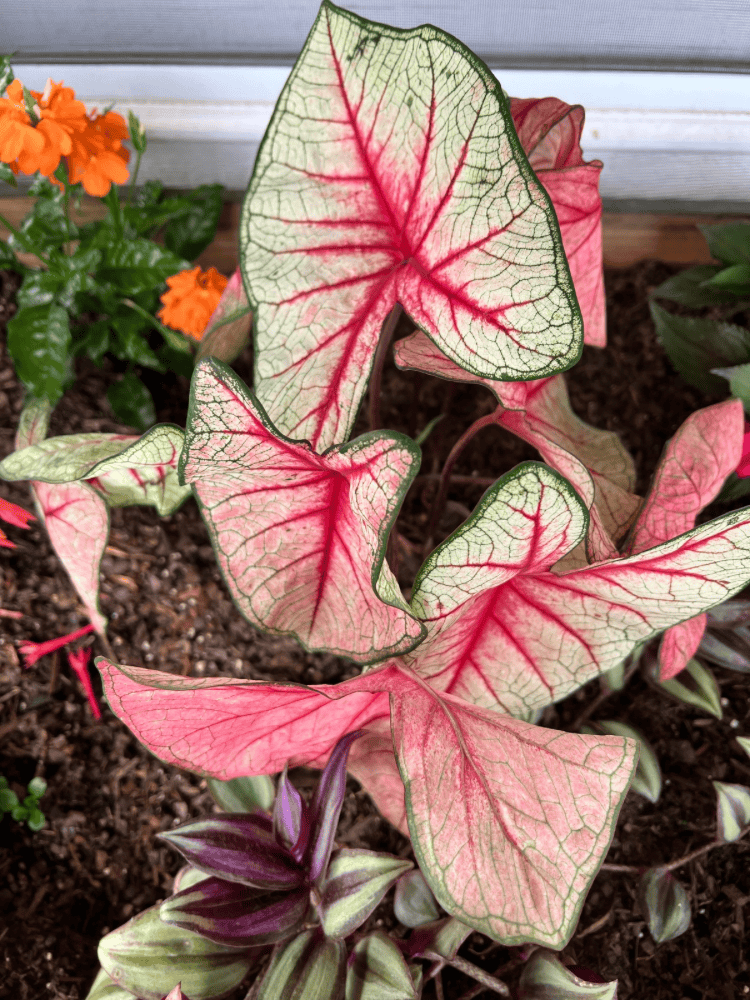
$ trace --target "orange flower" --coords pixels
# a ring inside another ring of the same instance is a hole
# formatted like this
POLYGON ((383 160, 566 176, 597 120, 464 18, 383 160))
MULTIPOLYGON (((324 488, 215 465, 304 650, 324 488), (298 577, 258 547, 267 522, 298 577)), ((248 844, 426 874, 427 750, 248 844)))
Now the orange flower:
POLYGON ((22 83, 18 80, 14 80, 5 91, 7 96, 0 99, 0 161, 8 163, 15 174, 21 169, 32 174, 37 169, 26 170, 25 165, 39 157, 45 145, 44 135, 37 132, 25 107, 22 83), (19 168, 19 158, 21 158, 24 166, 19 168))
POLYGON ((95 111, 88 117, 85 131, 75 138, 68 162, 70 183, 75 184, 81 182, 87 193, 93 196, 105 196, 109 191, 112 183, 124 184, 130 175, 127 169, 130 153, 122 144, 129 134, 124 118, 113 110, 99 116, 95 111))
POLYGON ((203 274, 199 266, 193 269, 184 271, 166 279, 169 290, 160 297, 164 307, 157 314, 159 319, 167 326, 200 340, 229 280, 212 267, 203 274))
POLYGON ((74 99, 74 92, 60 83, 55 84, 50 78, 43 92, 30 91, 35 101, 34 111, 38 121, 34 122, 26 109, 21 81, 14 80, 6 90, 6 97, 0 100, 0 159, 9 164, 15 173, 33 174, 38 171, 46 176, 53 174, 60 162, 61 157, 70 153, 72 146, 71 136, 86 129, 86 113, 83 103, 74 99))

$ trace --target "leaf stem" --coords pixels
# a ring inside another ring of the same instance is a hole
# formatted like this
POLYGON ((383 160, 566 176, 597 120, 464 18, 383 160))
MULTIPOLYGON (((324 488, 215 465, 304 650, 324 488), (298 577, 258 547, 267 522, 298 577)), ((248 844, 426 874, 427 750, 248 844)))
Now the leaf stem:
POLYGON ((403 312, 402 306, 397 302, 384 321, 376 350, 370 377, 369 394, 369 422, 370 430, 377 430, 381 428, 380 400, 383 368, 389 347, 397 324, 403 312))
POLYGON ((456 462, 471 440, 484 428, 495 424, 495 411, 476 420, 455 443, 446 460, 440 475, 438 491, 433 502, 427 527, 423 558, 427 557, 432 548, 434 538, 446 501, 452 470, 456 462))
POLYGON ((425 951, 419 956, 430 961, 436 962, 442 965, 447 964, 455 968, 484 986, 504 997, 510 998, 511 994, 508 986, 480 968, 457 955, 452 959, 448 959, 433 951, 425 951))
MULTIPOLYGON (((709 852, 715 848, 727 846, 747 836, 750 831, 750 825, 746 825, 741 831, 738 837, 733 841, 714 840, 682 857, 665 865, 659 866, 660 870, 671 872, 709 852)), ((640 866, 604 863, 599 870, 615 873, 641 875, 649 866, 640 866)))
POLYGON ((127 201, 127 207, 131 205, 136 183, 143 154, 143 150, 136 150, 136 161, 132 177, 129 185, 127 201))

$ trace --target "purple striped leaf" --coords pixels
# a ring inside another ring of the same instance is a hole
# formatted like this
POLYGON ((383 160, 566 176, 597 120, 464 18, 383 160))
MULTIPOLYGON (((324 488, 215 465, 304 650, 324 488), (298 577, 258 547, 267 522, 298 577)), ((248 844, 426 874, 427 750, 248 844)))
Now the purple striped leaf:
POLYGON ((309 843, 305 866, 311 881, 317 884, 326 873, 346 789, 346 770, 350 747, 362 734, 361 730, 348 733, 338 740, 322 773, 314 794, 310 809, 310 828, 309 843))
POLYGON ((305 883, 305 873, 286 848, 276 841, 271 820, 266 814, 258 812, 247 814, 224 814, 188 823, 159 835, 179 851, 189 863, 207 873, 261 889, 277 890, 294 888, 305 883))
POLYGON ((419 466, 419 449, 406 436, 373 432, 318 456, 307 443, 280 437, 250 390, 227 366, 208 358, 199 364, 193 377, 186 444, 181 460, 181 476, 193 486, 228 586, 241 612, 255 625, 274 634, 295 636, 307 649, 322 649, 368 663, 412 648, 423 636, 423 628, 411 615, 385 559, 386 542, 401 502, 419 466))
POLYGON ((346 986, 346 1000, 419 1000, 421 992, 415 983, 412 973, 395 941, 382 931, 376 930, 357 942, 351 950, 348 962, 346 986))
POLYGON ((300 934, 285 946, 281 952, 274 957, 260 985, 256 1000, 344 1000, 347 965, 347 949, 344 942, 328 939, 317 929, 300 934))
POLYGON ((301 862, 307 849, 310 831, 310 821, 309 810, 305 801, 290 781, 285 768, 280 778, 273 808, 273 829, 276 840, 287 848, 296 861, 301 862))
POLYGON ((211 877, 170 897, 161 904, 159 911, 162 922, 183 928, 224 946, 239 948, 274 943, 289 937, 301 928, 310 907, 308 888, 302 888, 289 892, 273 892, 211 877))
POLYGON ((257 158, 240 224, 241 267, 255 319, 255 386, 260 401, 282 433, 308 440, 318 452, 347 439, 364 392, 383 322, 397 302, 451 359, 477 374, 496 379, 532 379, 568 369, 581 351, 582 324, 554 210, 526 159, 499 83, 479 60, 455 38, 429 25, 406 31, 371 22, 324 2, 301 54, 281 94, 257 158))
POLYGON ((433 688, 515 716, 558 700, 593 677, 617 665, 640 642, 725 600, 744 587, 750 574, 750 509, 732 513, 631 557, 608 560, 559 576, 548 571, 585 534, 587 518, 585 507, 568 483, 546 466, 526 462, 498 481, 486 494, 468 521, 431 554, 416 579, 411 606, 428 627, 428 638, 406 659, 433 688))

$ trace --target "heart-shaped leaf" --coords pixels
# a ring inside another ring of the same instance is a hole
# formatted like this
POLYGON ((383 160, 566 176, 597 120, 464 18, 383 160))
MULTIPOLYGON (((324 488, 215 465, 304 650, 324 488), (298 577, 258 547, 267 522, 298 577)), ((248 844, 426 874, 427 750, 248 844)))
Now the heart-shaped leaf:
POLYGON ((500 379, 535 379, 573 366, 581 351, 582 325, 555 215, 520 146, 501 87, 486 67, 456 39, 429 25, 406 31, 371 22, 325 1, 280 97, 257 158, 240 224, 242 271, 255 316, 256 390, 260 401, 282 433, 309 440, 318 452, 347 438, 364 392, 383 322, 397 301, 450 358, 477 374, 500 379))
POLYGON ((411 606, 428 628, 428 638, 406 659, 432 687, 514 716, 557 700, 599 673, 617 665, 639 642, 724 600, 743 586, 749 569, 745 554, 750 546, 750 510, 730 514, 628 559, 614 559, 556 577, 548 568, 577 542, 586 530, 586 510, 570 486, 546 466, 526 462, 491 486, 469 519, 430 555, 416 578, 411 606))
POLYGON ((595 160, 585 164, 580 144, 585 116, 584 109, 580 105, 570 106, 555 98, 527 99, 510 98, 510 109, 519 139, 532 167, 551 198, 560 227, 564 247, 584 323, 584 339, 587 344, 604 347, 606 343, 606 328, 601 221, 602 205, 598 187, 602 162, 595 160))
POLYGON ((307 443, 280 437, 246 385, 226 366, 210 357, 199 364, 193 379, 185 448, 181 457, 180 473, 195 491, 229 589, 241 612, 255 625, 275 634, 294 636, 309 649, 323 649, 367 663, 412 648, 421 638, 424 630, 411 615, 385 559, 386 541, 402 500, 419 466, 419 450, 406 436, 373 432, 318 456, 307 443))
POLYGON ((742 829, 750 823, 750 787, 736 784, 730 784, 713 781, 717 796, 717 839, 726 842, 732 842, 739 839, 742 829))
POLYGON ((572 933, 587 891, 612 838, 615 820, 635 766, 637 745, 621 738, 568 734, 540 728, 435 692, 401 674, 401 690, 391 696, 395 751, 405 785, 410 834, 419 866, 441 905, 460 920, 507 945, 531 941, 561 949, 572 933))
POLYGON ((97 632, 103 635, 106 629, 106 619, 99 610, 99 576, 101 559, 107 544, 109 532, 109 513, 105 503, 90 486, 83 482, 52 484, 33 481, 32 486, 40 519, 44 522, 52 546, 61 561, 82 601, 97 632))
POLYGON ((133 730, 139 740, 162 760, 198 773, 229 779, 248 772, 274 774, 287 766, 314 765, 322 767, 337 741, 346 734, 390 716, 388 693, 397 669, 389 665, 335 685, 268 684, 256 681, 230 680, 219 678, 193 679, 141 668, 114 664, 101 657, 95 661, 103 679, 107 699, 114 712, 133 730))
POLYGON ((0 463, 0 477, 11 481, 24 480, 35 480, 51 483, 63 483, 85 479, 88 473, 97 463, 118 454, 139 438, 135 435, 126 435, 103 433, 82 433, 48 438, 28 447, 13 452, 0 463))
MULTIPOLYGON (((564 379, 560 376, 523 383, 505 383, 479 378, 461 369, 448 358, 420 331, 395 344, 394 351, 396 363, 401 368, 421 371, 450 380, 482 384, 493 392, 500 403, 494 415, 498 425, 522 438, 538 449, 546 461, 572 483, 591 512, 589 547, 594 560, 616 555, 614 544, 628 529, 640 504, 640 499, 631 492, 635 482, 634 462, 616 434, 594 428, 583 421, 572 411, 564 379)), ((575 565, 565 564, 565 570, 586 564, 585 552, 575 565)))
POLYGON ((331 858, 322 892, 321 909, 323 931, 329 937, 343 939, 360 927, 403 873, 413 866, 411 861, 405 861, 387 854, 358 849, 343 848, 334 852, 331 858))

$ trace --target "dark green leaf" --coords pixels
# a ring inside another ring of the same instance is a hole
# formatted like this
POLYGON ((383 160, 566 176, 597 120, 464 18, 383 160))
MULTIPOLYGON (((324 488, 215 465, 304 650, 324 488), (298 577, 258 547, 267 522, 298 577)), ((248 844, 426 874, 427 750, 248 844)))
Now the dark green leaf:
POLYGON ((46 820, 43 813, 37 808, 33 808, 28 811, 27 824, 30 829, 35 832, 43 828, 46 824, 46 820))
POLYGON ((35 197, 60 200, 61 196, 60 190, 45 177, 38 175, 34 180, 28 190, 30 196, 35 197))
POLYGON ((736 296, 726 291, 707 283, 722 270, 719 265, 699 265, 681 272, 666 280, 651 293, 651 298, 664 298, 686 306, 698 308, 710 306, 736 303, 736 296))
MULTIPOLYGON (((25 273, 27 269, 17 258, 15 253, 11 247, 4 241, 0 241, 0 268, 25 273)), ((4 179, 0 175, 0 180, 4 179)))
POLYGON ((87 324, 78 330, 74 330, 74 347, 73 351, 76 356, 86 356, 99 368, 103 358, 109 348, 111 332, 108 320, 98 320, 87 324))
POLYGON ((99 272, 99 279, 109 282, 120 290, 121 295, 134 295, 143 291, 152 290, 163 283, 167 277, 177 273, 189 266, 186 261, 149 240, 138 238, 115 245, 106 249, 104 262, 99 272))
POLYGON ((2 96, 7 88, 14 81, 14 74, 11 65, 11 60, 12 56, 8 55, 0 56, 0 96, 2 96))
POLYGON ((121 422, 144 432, 155 423, 156 417, 153 399, 150 392, 141 380, 131 372, 127 372, 120 381, 110 386, 107 392, 107 397, 111 407, 116 416, 121 422))
POLYGON ((0 813, 5 812, 9 812, 13 809, 19 806, 19 801, 15 792, 6 787, 1 789, 0 790, 0 813))
MULTIPOLYGON (((52 197, 41 197, 34 205, 19 227, 20 231, 26 238, 27 243, 33 245, 36 251, 44 255, 49 254, 50 250, 59 248, 69 240, 75 240, 78 236, 78 228, 66 219, 62 197, 58 192, 52 197)), ((7 241, 16 249, 25 249, 12 234, 7 241)))
POLYGON ((714 258, 727 264, 750 263, 750 224, 741 222, 709 226, 698 226, 706 239, 710 252, 714 258))
POLYGON ((750 264, 745 263, 731 265, 721 270, 709 280, 708 284, 713 288, 719 288, 738 298, 750 297, 750 264))
POLYGON ((718 321, 674 316, 652 301, 649 305, 657 334, 673 366, 685 381, 707 393, 720 393, 727 387, 719 376, 711 374, 711 369, 742 364, 750 359, 750 332, 736 325, 718 321))
POLYGON ((741 478, 735 473, 731 473, 725 482, 720 492, 716 498, 716 502, 723 503, 727 503, 741 498, 750 494, 750 477, 741 478))
POLYGON ((19 310, 30 307, 44 305, 52 303, 63 284, 64 280, 62 275, 45 270, 35 270, 27 272, 16 296, 16 300, 19 310))
POLYGON ((180 350, 176 350, 168 344, 165 344, 155 352, 160 360, 167 370, 190 379, 193 373, 195 364, 195 359, 193 355, 180 350))
POLYGON ((49 303, 20 309, 8 324, 8 350, 14 361, 17 375, 35 397, 56 403, 73 379, 71 360, 71 337, 68 314, 61 306, 49 303))
POLYGON ((123 311, 111 318, 110 325, 115 334, 110 348, 115 356, 122 360, 129 360, 158 372, 164 372, 166 369, 154 352, 149 346, 143 334, 144 324, 140 316, 132 311, 123 311))
POLYGON ((221 213, 223 185, 202 185, 187 196, 188 204, 185 211, 179 214, 167 224, 165 235, 165 245, 175 253, 192 261, 207 247, 215 235, 221 213))

